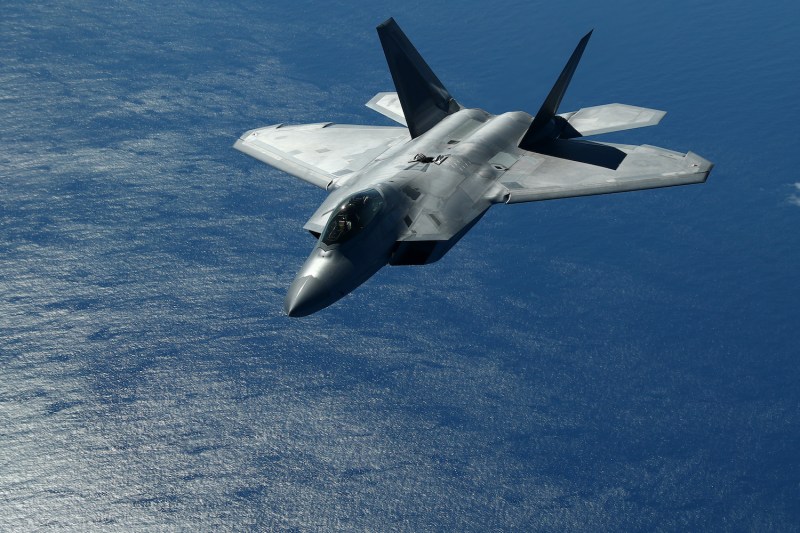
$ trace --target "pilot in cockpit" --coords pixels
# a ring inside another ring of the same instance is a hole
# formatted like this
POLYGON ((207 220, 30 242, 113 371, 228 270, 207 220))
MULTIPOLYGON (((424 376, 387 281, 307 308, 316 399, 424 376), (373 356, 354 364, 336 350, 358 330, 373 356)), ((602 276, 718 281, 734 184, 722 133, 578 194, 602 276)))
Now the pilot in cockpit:
POLYGON ((381 208, 383 204, 382 198, 378 192, 373 189, 355 194, 344 203, 332 217, 321 237, 322 242, 326 245, 339 244, 353 237, 366 227, 381 208))

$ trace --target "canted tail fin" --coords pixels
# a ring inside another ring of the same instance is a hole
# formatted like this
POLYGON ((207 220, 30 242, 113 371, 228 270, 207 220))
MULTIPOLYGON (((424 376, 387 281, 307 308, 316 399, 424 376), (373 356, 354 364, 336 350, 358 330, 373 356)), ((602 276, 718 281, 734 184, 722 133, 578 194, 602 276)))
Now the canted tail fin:
POLYGON ((538 135, 545 133, 546 128, 555 117, 562 100, 590 38, 592 34, 592 30, 582 38, 561 73, 544 102, 537 113, 523 140, 523 144, 527 138, 529 142, 538 135))
POLYGON ((447 116, 461 108, 433 72, 394 20, 391 18, 378 26, 377 30, 411 137, 415 138, 423 134, 447 116))
POLYGON ((592 30, 581 39, 519 144, 522 149, 564 159, 613 169, 617 169, 627 154, 611 146, 587 141, 569 140, 583 135, 564 118, 557 115, 557 111, 592 34, 592 30))

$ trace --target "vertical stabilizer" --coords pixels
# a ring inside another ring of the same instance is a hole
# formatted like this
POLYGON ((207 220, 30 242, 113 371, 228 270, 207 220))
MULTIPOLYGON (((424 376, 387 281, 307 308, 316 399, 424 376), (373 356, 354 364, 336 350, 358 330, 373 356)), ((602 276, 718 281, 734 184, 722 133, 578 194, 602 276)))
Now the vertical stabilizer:
POLYGON ((420 136, 448 115, 460 109, 460 107, 430 68, 394 20, 392 17, 377 27, 377 30, 412 139, 420 136))
POLYGON ((543 125, 552 119, 556 114, 566 91, 591 36, 593 31, 590 31, 581 39, 540 109, 537 114, 532 125, 543 125))
POLYGON ((555 157, 616 170, 627 155, 615 147, 587 141, 571 140, 582 135, 565 119, 557 115, 557 111, 592 34, 592 30, 581 39, 519 144, 522 149, 555 157))
POLYGON ((592 30, 581 39, 541 107, 537 113, 531 125, 519 145, 524 148, 524 145, 532 145, 548 137, 557 138, 560 131, 549 131, 555 130, 553 122, 562 100, 590 38, 592 30))

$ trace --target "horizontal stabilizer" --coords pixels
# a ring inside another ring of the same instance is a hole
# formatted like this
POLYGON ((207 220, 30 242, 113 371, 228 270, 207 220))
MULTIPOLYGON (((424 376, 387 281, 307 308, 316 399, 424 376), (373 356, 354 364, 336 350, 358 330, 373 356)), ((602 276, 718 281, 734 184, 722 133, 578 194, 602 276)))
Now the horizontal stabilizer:
MULTIPOLYGON (((666 112, 658 110, 615 103, 611 104, 590 107, 581 109, 576 112, 566 113, 559 115, 568 121, 570 126, 582 136, 588 136, 655 125, 665 116, 666 112)), ((561 138, 570 138, 570 136, 562 133, 561 138)))
POLYGON ((370 101, 365 104, 368 108, 372 109, 380 113, 398 123, 407 126, 402 107, 399 99, 397 93, 393 92, 382 92, 375 95, 370 101))

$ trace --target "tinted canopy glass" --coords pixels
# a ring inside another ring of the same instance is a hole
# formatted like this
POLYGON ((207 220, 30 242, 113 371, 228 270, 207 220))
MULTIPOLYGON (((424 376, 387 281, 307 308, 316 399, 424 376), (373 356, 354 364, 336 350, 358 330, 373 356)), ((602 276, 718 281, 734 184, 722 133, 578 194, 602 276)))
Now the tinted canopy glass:
POLYGON ((383 206, 384 202, 380 194, 375 189, 369 189, 358 193, 350 197, 333 212, 321 237, 323 243, 327 245, 342 243, 354 237, 370 223, 383 206))

